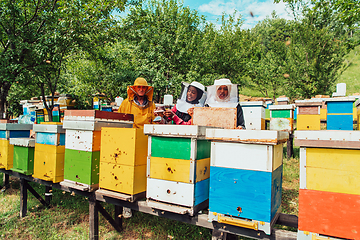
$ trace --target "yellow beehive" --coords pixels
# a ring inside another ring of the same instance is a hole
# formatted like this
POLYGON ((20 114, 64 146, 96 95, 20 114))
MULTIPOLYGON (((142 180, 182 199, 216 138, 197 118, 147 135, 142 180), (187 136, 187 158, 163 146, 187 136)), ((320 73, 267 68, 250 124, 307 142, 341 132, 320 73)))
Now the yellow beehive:
POLYGON ((320 148, 306 148, 306 185, 308 190, 309 189, 330 192, 346 193, 360 195, 360 163, 358 160, 360 157, 360 151, 356 149, 342 149, 320 148))
MULTIPOLYGON (((180 182, 189 183, 189 179, 191 174, 191 164, 192 160, 175 159, 158 157, 151 157, 150 177, 152 178, 180 182)), ((195 183, 206 179, 210 177, 210 173, 209 169, 210 165, 210 158, 204 158, 206 159, 197 160, 195 164, 196 173, 195 174, 195 183)))
POLYGON ((146 190, 146 171, 147 153, 148 145, 147 136, 144 136, 143 129, 131 128, 115 128, 103 127, 101 131, 100 169, 99 174, 99 187, 101 188, 132 195, 147 191, 146 190))
POLYGON ((321 120, 320 122, 321 116, 319 115, 307 115, 303 114, 305 115, 297 115, 297 130, 320 130, 320 126, 321 120))
POLYGON ((64 177, 64 160, 65 146, 59 146, 43 144, 35 143, 34 164, 34 172, 33 177, 45 180, 54 182, 54 183, 63 181, 64 177))
POLYGON ((4 168, 7 170, 11 169, 13 166, 13 152, 14 146, 12 145, 10 145, 9 140, 4 139, 0 139, 0 168, 4 168))

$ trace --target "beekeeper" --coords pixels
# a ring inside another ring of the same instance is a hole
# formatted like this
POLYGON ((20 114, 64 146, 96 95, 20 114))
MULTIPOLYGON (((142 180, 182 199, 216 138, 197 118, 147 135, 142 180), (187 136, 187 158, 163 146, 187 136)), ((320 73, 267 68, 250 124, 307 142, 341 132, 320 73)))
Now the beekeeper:
POLYGON ((173 120, 175 124, 182 125, 192 125, 192 116, 194 107, 204 107, 204 105, 206 98, 205 86, 198 82, 194 81, 190 84, 183 82, 182 85, 182 90, 180 96, 177 101, 176 105, 170 110, 166 110, 165 116, 173 120))
POLYGON ((153 87, 148 85, 147 81, 143 78, 139 77, 135 81, 133 86, 128 86, 127 91, 128 98, 125 99, 121 104, 117 112, 131 114, 135 115, 134 116, 134 127, 139 128, 143 128, 144 124, 148 124, 152 123, 153 119, 155 118, 154 113, 155 108, 155 104, 152 100, 153 96, 153 87))
POLYGON ((219 79, 214 81, 214 85, 207 87, 207 97, 205 105, 211 107, 222 107, 237 108, 237 129, 245 129, 245 123, 242 109, 239 103, 238 90, 238 84, 232 84, 229 79, 219 79))

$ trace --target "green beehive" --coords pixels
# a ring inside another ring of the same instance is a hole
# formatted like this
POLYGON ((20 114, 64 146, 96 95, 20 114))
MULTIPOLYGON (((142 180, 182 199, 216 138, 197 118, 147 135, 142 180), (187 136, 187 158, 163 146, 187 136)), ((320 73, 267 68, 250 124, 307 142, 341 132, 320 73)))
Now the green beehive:
POLYGON ((35 139, 27 138, 10 138, 10 145, 14 145, 13 160, 13 166, 10 170, 17 172, 27 175, 32 175, 34 170, 34 155, 35 139))
POLYGON ((65 149, 65 154, 67 163, 64 169, 66 179, 71 181, 78 182, 89 185, 89 186, 93 185, 98 184, 99 163, 100 157, 100 151, 91 152, 69 149, 65 149))

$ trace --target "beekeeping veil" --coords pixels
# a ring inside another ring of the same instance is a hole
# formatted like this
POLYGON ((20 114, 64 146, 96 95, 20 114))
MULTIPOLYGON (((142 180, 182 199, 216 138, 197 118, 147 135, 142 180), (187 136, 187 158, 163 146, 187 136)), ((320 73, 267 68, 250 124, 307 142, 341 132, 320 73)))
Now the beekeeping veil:
POLYGON ((187 113, 187 109, 194 107, 204 107, 204 105, 206 98, 205 86, 198 82, 195 81, 190 84, 183 82, 182 83, 182 88, 181 93, 177 101, 176 106, 177 110, 183 113, 187 113), (196 88, 197 92, 197 98, 193 101, 189 102, 188 100, 187 102, 187 95, 188 89, 191 85, 192 86, 196 88))
POLYGON ((232 84, 230 80, 228 79, 219 79, 214 81, 214 85, 210 86, 207 87, 207 94, 208 96, 205 104, 207 104, 211 107, 229 107, 233 108, 237 107, 238 103, 239 103, 238 90, 238 85, 236 84, 232 84), (220 99, 217 92, 219 87, 224 85, 227 86, 228 90, 228 94, 224 99, 220 99))

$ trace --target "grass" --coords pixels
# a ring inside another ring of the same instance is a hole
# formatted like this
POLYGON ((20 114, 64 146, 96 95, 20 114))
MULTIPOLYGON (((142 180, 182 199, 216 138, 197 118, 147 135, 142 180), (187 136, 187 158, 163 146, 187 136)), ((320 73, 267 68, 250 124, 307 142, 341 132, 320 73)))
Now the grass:
MULTIPOLYGON (((0 193, 0 239, 88 239, 89 233, 88 201, 86 197, 75 195, 55 189, 53 191, 53 196, 50 208, 45 208, 28 192, 28 215, 24 218, 20 219, 19 215, 20 203, 19 189, 20 189, 19 179, 10 177, 10 189, 0 193)), ((211 231, 208 229, 139 212, 133 211, 133 217, 123 221, 123 226, 124 230, 118 234, 109 223, 99 213, 99 229, 100 239, 160 239, 158 240, 167 239, 211 239, 211 231)), ((283 174, 282 211, 284 213, 297 215, 298 209, 299 169, 299 149, 294 147, 295 157, 288 160, 284 157, 283 174)), ((44 196, 45 187, 35 183, 29 183, 40 195, 44 196)), ((111 204, 102 203, 102 206, 112 215, 114 207, 111 204)), ((276 228, 282 228, 287 230, 296 231, 295 229, 280 226, 276 228)), ((2 174, 0 174, 0 183, 2 186, 2 174)), ((237 237, 237 239, 245 239, 243 238, 237 237)), ((286 152, 286 146, 283 151, 286 152)))
POLYGON ((348 95, 352 95, 355 93, 360 93, 360 46, 357 46, 356 48, 349 53, 346 57, 345 63, 347 64, 347 68, 338 79, 337 83, 346 83, 346 87, 347 89, 346 94, 348 95))

